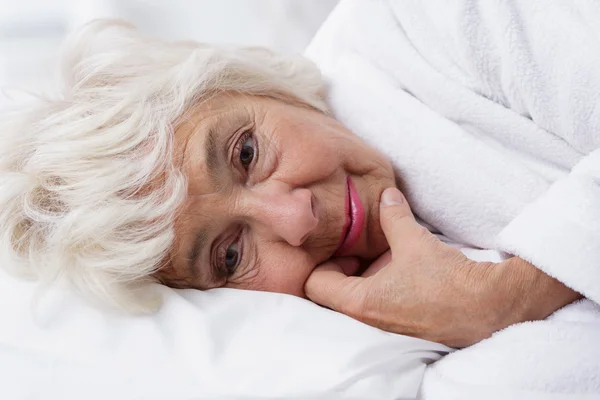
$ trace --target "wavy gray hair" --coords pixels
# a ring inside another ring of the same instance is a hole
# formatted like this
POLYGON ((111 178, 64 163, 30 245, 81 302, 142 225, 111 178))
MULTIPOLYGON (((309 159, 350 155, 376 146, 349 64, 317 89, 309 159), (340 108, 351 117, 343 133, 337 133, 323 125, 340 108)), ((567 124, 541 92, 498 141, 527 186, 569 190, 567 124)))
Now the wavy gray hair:
POLYGON ((160 297, 146 289, 153 280, 152 275, 165 261, 174 239, 174 222, 176 214, 186 195, 186 179, 174 164, 173 133, 177 122, 191 106, 218 92, 231 91, 271 97, 325 111, 320 73, 312 63, 300 56, 285 57, 260 48, 239 48, 210 46, 192 42, 170 42, 143 36, 130 25, 121 21, 99 20, 86 25, 67 40, 62 57, 63 88, 57 99, 39 98, 25 108, 4 112, 0 118, 0 265, 4 268, 38 278, 46 285, 64 277, 80 292, 132 311, 149 311, 160 305, 160 297))

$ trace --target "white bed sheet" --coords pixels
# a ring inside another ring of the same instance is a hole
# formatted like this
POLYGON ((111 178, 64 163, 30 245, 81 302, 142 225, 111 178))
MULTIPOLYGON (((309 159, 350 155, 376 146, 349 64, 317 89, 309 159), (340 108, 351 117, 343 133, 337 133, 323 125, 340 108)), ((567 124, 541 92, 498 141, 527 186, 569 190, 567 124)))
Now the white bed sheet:
POLYGON ((94 309, 68 290, 56 289, 41 298, 38 305, 33 305, 35 283, 18 280, 0 271, 0 321, 0 398, 8 399, 119 399, 312 398, 393 399, 415 397, 421 383, 426 364, 436 360, 449 349, 439 344, 382 332, 344 316, 319 307, 305 300, 285 295, 222 289, 207 292, 161 288, 165 298, 164 306, 156 315, 133 317, 94 309))

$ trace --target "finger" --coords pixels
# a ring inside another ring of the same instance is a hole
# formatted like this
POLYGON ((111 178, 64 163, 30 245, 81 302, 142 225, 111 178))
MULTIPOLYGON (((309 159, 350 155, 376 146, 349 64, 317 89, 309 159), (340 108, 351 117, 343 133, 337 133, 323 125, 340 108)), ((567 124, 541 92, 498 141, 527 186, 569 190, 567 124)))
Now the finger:
POLYGON ((360 262, 357 258, 353 257, 339 257, 330 260, 339 266, 342 272, 347 276, 351 276, 356 275, 360 267, 360 262))
POLYGON ((334 261, 329 261, 315 268, 315 269, 308 278, 304 287, 306 295, 311 301, 339 312, 343 312, 354 301, 353 297, 359 286, 363 278, 351 276, 347 276, 340 265, 334 261))
POLYGON ((399 190, 395 188, 386 188, 381 196, 380 207, 380 220, 381 226, 394 256, 404 248, 410 245, 410 240, 416 236, 416 232, 420 231, 421 227, 415 220, 414 217, 406 200, 399 190))
POLYGON ((370 277, 374 275, 391 262, 392 256, 391 252, 392 251, 388 250, 372 263, 360 276, 365 278, 370 277))

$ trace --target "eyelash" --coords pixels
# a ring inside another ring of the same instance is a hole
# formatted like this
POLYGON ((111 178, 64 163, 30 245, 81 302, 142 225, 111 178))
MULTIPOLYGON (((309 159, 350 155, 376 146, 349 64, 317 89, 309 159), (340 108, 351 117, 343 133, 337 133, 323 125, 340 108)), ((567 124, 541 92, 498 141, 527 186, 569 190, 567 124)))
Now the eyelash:
POLYGON ((247 171, 255 164, 258 157, 259 152, 258 148, 258 144, 251 129, 245 131, 237 140, 235 145, 232 162, 236 165, 240 164, 240 157, 244 144, 248 139, 252 138, 254 142, 254 149, 253 158, 250 164, 247 169, 240 165, 241 170, 247 171))
POLYGON ((227 278, 234 274, 237 269, 242 263, 244 256, 244 252, 243 245, 238 247, 238 258, 237 263, 233 271, 231 271, 227 268, 226 263, 227 251, 231 245, 236 243, 240 244, 243 230, 239 230, 234 237, 233 240, 229 240, 225 242, 225 245, 221 246, 218 252, 216 262, 216 271, 218 276, 222 278, 227 278))

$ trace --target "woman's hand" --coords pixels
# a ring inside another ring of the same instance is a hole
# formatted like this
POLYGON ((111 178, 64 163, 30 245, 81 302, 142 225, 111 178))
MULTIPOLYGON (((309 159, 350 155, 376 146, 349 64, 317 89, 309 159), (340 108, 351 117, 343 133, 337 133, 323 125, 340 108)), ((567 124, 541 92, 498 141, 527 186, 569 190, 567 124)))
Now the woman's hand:
POLYGON ((341 263, 330 261, 316 268, 305 284, 306 295, 315 302, 387 331, 414 336, 456 347, 464 347, 486 338, 496 331, 517 322, 544 318, 557 309, 577 299, 579 295, 543 273, 532 265, 516 257, 499 264, 474 262, 468 259, 458 250, 441 242, 427 230, 416 223, 408 205, 399 191, 395 188, 384 191, 381 202, 381 224, 391 249, 377 260, 359 277, 345 275, 341 263))

